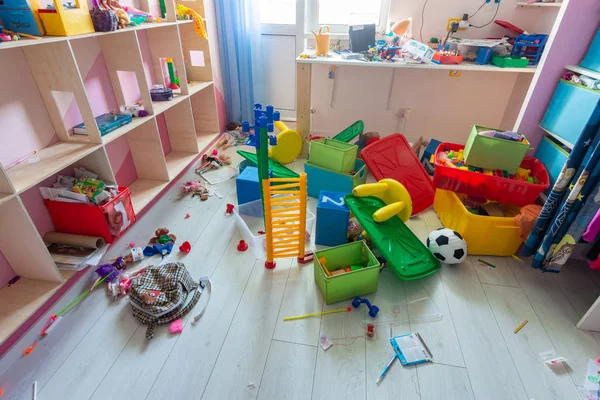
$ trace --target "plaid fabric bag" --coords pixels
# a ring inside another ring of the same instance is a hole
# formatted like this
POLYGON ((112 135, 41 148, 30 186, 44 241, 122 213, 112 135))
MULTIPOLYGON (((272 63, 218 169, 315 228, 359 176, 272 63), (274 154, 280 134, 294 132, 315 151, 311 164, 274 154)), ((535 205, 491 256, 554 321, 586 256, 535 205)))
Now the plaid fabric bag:
MULTIPOLYGON (((196 284, 182 262, 170 263, 159 266, 150 267, 139 277, 132 280, 129 297, 134 316, 140 323, 148 325, 146 336, 149 340, 153 337, 157 326, 167 324, 181 318, 191 311, 198 302, 204 289, 207 288, 209 297, 211 293, 211 281, 207 278, 202 278, 196 284)), ((194 317, 194 323, 198 321, 206 309, 207 302, 199 314, 194 317)))

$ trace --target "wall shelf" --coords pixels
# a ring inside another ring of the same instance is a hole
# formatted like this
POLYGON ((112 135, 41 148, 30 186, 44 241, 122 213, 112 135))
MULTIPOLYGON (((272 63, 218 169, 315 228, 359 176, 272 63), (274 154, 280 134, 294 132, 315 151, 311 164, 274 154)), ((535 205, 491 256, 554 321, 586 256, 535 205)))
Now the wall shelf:
POLYGON ((6 171, 9 179, 18 193, 21 193, 74 163, 101 147, 100 145, 78 142, 59 142, 49 147, 42 149, 30 157, 30 159, 40 158, 38 162, 30 163, 26 160, 23 161, 6 171))
POLYGON ((589 69, 574 65, 569 65, 565 66, 565 68, 570 71, 583 75, 585 75, 597 80, 600 80, 600 72, 594 71, 589 69))
POLYGON ((97 37, 109 35, 119 35, 128 32, 158 28, 163 28, 169 26, 187 24, 195 22, 191 20, 182 20, 180 21, 172 22, 150 23, 145 23, 135 27, 129 27, 109 32, 97 32, 75 36, 63 37, 44 36, 40 39, 34 39, 22 38, 18 41, 3 42, 0 47, 0 51, 5 49, 9 49, 37 45, 47 44, 49 43, 66 41, 84 39, 92 37, 97 37))
MULTIPOLYGON (((0 251, 13 273, 22 277, 15 285, 0 287, 0 344, 24 323, 30 324, 36 311, 55 294, 67 280, 81 276, 73 271, 59 271, 42 239, 42 235, 53 227, 36 186, 65 170, 70 174, 73 167, 81 166, 96 173, 105 182, 129 187, 134 210, 138 214, 143 213, 156 199, 219 135, 217 108, 208 41, 195 34, 193 20, 145 24, 116 31, 67 37, 45 37, 39 40, 28 39, 0 44, 0 51, 11 48, 13 53, 2 53, 21 79, 28 79, 28 93, 14 96, 14 103, 28 110, 32 98, 36 100, 36 112, 31 111, 20 118, 31 119, 20 126, 16 134, 26 139, 22 154, 8 154, 7 147, 0 147, 0 153, 7 164, 36 150, 33 154, 7 170, 0 163, 0 251), (132 122, 102 137, 94 118, 122 104, 130 104, 141 99, 149 116, 133 118, 132 122), (149 90, 154 82, 163 83, 162 58, 171 57, 181 82, 180 92, 169 102, 152 102, 149 90), (204 62, 201 67, 185 62, 191 50, 203 52, 204 62), (71 135, 70 129, 83 120, 88 128, 88 135, 71 135)), ((204 16, 203 0, 187 0, 185 5, 204 16)), ((174 16, 175 0, 166 0, 167 11, 174 16)), ((0 129, 9 130, 11 121, 4 117, 0 123, 0 129)))
POLYGON ((520 7, 535 7, 540 8, 538 7, 549 8, 558 8, 562 6, 562 2, 546 3, 539 2, 533 3, 521 2, 517 2, 516 5, 520 7))

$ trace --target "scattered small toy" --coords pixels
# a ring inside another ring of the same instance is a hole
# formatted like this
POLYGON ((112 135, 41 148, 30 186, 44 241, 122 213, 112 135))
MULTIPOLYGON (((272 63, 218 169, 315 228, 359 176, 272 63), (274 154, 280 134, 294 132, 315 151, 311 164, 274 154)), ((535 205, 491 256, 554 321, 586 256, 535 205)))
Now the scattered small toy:
POLYGON ((186 253, 190 253, 191 249, 191 245, 188 241, 184 241, 180 247, 179 246, 179 251, 182 252, 186 253))
POLYGON ((240 240, 237 246, 237 250, 242 252, 247 250, 248 249, 248 245, 243 239, 241 240, 240 240))

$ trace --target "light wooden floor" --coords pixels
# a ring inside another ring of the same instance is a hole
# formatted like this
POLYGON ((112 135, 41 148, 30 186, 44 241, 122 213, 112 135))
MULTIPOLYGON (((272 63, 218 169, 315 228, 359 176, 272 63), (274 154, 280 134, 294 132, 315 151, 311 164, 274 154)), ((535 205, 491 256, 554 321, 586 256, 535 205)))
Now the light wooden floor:
MULTIPOLYGON (((283 323, 282 317, 347 306, 349 302, 326 306, 314 282, 312 264, 299 266, 295 260, 278 260, 276 270, 265 270, 263 261, 235 249, 239 238, 233 219, 224 214, 225 203, 236 203, 234 179, 217 186, 223 200, 214 197, 205 202, 189 198, 177 201, 177 186, 169 191, 111 251, 117 254, 132 240, 143 245, 156 228, 166 226, 182 240, 192 242, 192 253, 183 257, 174 251, 169 260, 182 259, 194 277, 211 276, 214 294, 200 323, 193 327, 188 320, 181 335, 171 335, 166 327, 160 328, 152 341, 145 340, 145 327, 134 320, 126 298, 113 302, 100 289, 74 309, 34 353, 9 365, 6 359, 0 361, 0 386, 6 399, 31 399, 31 382, 38 381, 39 400, 130 399, 329 399, 475 399, 522 400, 579 399, 576 385, 583 385, 588 359, 600 356, 600 335, 577 330, 575 324, 600 293, 600 277, 583 265, 573 263, 560 274, 543 274, 511 258, 482 257, 498 267, 492 270, 479 267, 472 256, 461 265, 443 266, 440 272, 419 281, 402 282, 388 268, 382 272, 377 293, 368 297, 376 304, 385 300, 401 304, 429 296, 443 317, 437 321, 419 321, 418 313, 392 327, 380 326, 374 339, 366 339, 362 311, 283 323), (378 387, 374 381, 393 354, 388 340, 390 336, 419 331, 434 355, 434 362, 414 367, 394 366, 378 387), (538 353, 550 350, 569 359, 568 367, 552 371, 538 360, 538 353), (318 347, 320 334, 326 334, 334 344, 327 352, 318 347), (530 321, 517 335, 512 331, 523 319, 530 321)), ((409 221, 410 228, 423 240, 430 230, 441 226, 434 212, 430 209, 409 221)), ((309 199, 309 206, 314 211, 316 199, 309 199)), ((297 161, 293 168, 302 170, 302 161, 297 161)))

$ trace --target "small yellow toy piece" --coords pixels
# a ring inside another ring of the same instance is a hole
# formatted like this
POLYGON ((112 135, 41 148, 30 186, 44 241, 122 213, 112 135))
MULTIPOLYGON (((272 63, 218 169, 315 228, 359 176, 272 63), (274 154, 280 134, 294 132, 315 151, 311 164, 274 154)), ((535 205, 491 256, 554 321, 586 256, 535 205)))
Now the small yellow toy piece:
POLYGON ((396 216, 405 223, 410 217, 412 212, 412 203, 410 195, 404 186, 395 180, 391 179, 383 179, 376 183, 359 185, 353 189, 353 195, 360 197, 373 196, 377 197, 384 201, 387 205, 374 212, 373 219, 377 222, 383 222, 395 216, 396 216))
POLYGON ((208 38, 203 19, 197 12, 185 6, 180 4, 176 4, 176 13, 179 15, 191 15, 194 22, 194 28, 197 34, 204 39, 208 38))
POLYGON ((280 121, 275 121, 274 124, 280 132, 277 136, 277 144, 269 149, 269 157, 277 161, 282 164, 288 164, 292 162, 300 155, 302 148, 302 139, 300 135, 297 131, 288 128, 284 122, 280 121))

